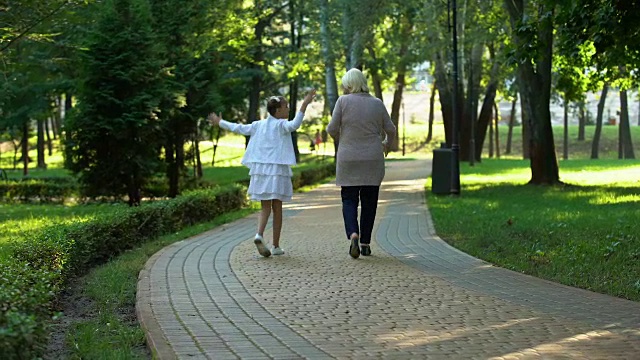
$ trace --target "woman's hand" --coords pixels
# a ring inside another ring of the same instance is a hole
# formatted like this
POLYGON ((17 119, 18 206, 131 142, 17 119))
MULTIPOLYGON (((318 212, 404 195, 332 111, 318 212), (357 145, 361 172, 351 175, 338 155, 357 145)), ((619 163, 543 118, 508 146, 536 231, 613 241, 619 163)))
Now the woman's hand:
POLYGON ((212 125, 219 125, 220 121, 221 121, 221 117, 214 112, 213 112, 208 115, 207 119, 210 123, 212 125))

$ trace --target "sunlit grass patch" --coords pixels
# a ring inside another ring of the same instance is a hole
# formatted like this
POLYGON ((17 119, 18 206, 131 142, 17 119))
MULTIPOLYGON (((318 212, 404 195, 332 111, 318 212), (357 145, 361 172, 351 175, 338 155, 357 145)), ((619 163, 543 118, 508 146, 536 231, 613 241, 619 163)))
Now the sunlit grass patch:
POLYGON ((507 161, 486 160, 472 168, 465 164, 461 165, 461 193, 459 197, 435 196, 430 193, 431 181, 427 182, 428 205, 432 213, 439 236, 464 251, 500 266, 567 284, 640 301, 640 237, 636 224, 640 216, 640 184, 636 175, 640 169, 640 162, 598 160, 599 166, 587 167, 583 161, 566 161, 561 164, 561 175, 567 186, 539 186, 525 185, 529 179, 525 174, 530 171, 528 161, 507 161))

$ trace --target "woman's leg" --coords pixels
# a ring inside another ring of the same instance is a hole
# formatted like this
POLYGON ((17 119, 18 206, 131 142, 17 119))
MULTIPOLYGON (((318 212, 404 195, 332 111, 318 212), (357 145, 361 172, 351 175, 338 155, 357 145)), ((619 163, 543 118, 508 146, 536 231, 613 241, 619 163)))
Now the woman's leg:
POLYGON ((347 239, 351 239, 351 234, 360 234, 358 223, 358 211, 360 186, 343 186, 341 189, 342 207, 343 217, 347 239))
POLYGON ((282 226, 282 220, 283 216, 282 211, 282 200, 273 199, 271 204, 273 212, 273 247, 279 247, 279 243, 282 226))
POLYGON ((363 186, 360 192, 361 202, 361 225, 360 242, 365 245, 370 244, 376 214, 379 192, 379 186, 363 186))
POLYGON ((262 200, 261 203, 261 211, 258 224, 258 229, 257 234, 261 236, 263 236, 267 223, 271 213, 272 201, 273 200, 262 200))

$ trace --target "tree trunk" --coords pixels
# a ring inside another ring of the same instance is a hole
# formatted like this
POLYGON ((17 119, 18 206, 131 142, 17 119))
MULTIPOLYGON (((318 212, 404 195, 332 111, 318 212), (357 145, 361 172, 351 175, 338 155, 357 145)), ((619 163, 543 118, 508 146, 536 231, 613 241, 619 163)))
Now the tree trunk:
POLYGON ((517 93, 512 101, 512 103, 510 117, 508 128, 507 140, 505 153, 507 154, 511 154, 512 149, 512 144, 513 128, 515 123, 516 109, 517 97, 517 93))
MULTIPOLYGON (((493 128, 494 130, 493 114, 491 114, 489 123, 488 128, 489 126, 488 141, 488 146, 489 158, 493 158, 494 156, 494 144, 493 139, 494 133, 493 128)), ((492 113, 493 111, 493 106, 492 108, 492 113)))
POLYGON ((496 158, 500 158, 500 150, 499 131, 499 126, 500 114, 499 109, 496 102, 494 100, 494 104, 495 124, 495 144, 496 158))
POLYGON ((621 109, 619 129, 619 136, 620 134, 619 143, 622 144, 622 151, 619 152, 619 158, 624 159, 635 159, 635 156, 631 137, 629 116, 628 107, 628 99, 626 90, 620 90, 620 101, 621 109))
MULTIPOLYGON (((394 92, 393 99, 392 108, 390 116, 393 123, 396 127, 396 129, 399 129, 399 120, 400 108, 402 101, 403 93, 403 89, 405 85, 405 75, 404 71, 398 71, 398 74, 396 78, 396 88, 394 92)), ((389 151, 399 151, 399 131, 397 131, 393 138, 389 139, 389 151)))
POLYGON ((17 168, 18 160, 18 154, 21 150, 22 152, 22 142, 18 142, 16 145, 16 141, 12 140, 14 152, 13 157, 13 168, 14 172, 17 168))
POLYGON ((55 141, 60 133, 60 131, 62 114, 63 110, 63 106, 62 95, 57 95, 55 98, 55 102, 56 106, 52 120, 52 124, 51 129, 53 133, 53 138, 55 141))
MULTIPOLYGON (((60 129, 64 128, 64 123, 67 116, 69 115, 72 108, 72 96, 68 91, 66 94, 65 92, 64 112, 64 118, 62 118, 59 130, 60 129)), ((67 137, 71 134, 67 134, 67 137)), ((59 134, 62 135, 61 131, 59 134)), ((67 140, 71 139, 67 138, 67 140)))
MULTIPOLYGON (((460 161, 470 161, 472 165, 475 158, 475 135, 478 118, 478 97, 482 72, 482 55, 484 47, 481 43, 477 43, 472 46, 471 56, 468 58, 470 62, 468 65, 469 70, 468 75, 466 96, 461 94, 461 99, 464 99, 464 109, 462 115, 462 122, 460 128, 460 161)), ((490 45, 490 54, 494 55, 493 49, 490 45)))
POLYGON ((326 93, 329 106, 329 111, 332 115, 337 99, 339 97, 335 70, 335 62, 332 47, 332 35, 329 26, 329 9, 328 0, 321 0, 320 5, 320 11, 322 47, 322 53, 324 62, 325 74, 325 79, 326 93))
POLYGON ((349 68, 356 68, 362 71, 363 69, 363 54, 364 50, 363 37, 362 31, 353 31, 351 40, 350 55, 350 61, 349 68))
MULTIPOLYGON (((394 92, 392 107, 390 116, 393 123, 399 130, 399 120, 400 108, 403 97, 403 92, 405 85, 405 76, 408 64, 407 58, 408 54, 409 43, 411 40, 411 33, 413 26, 408 14, 404 14, 400 22, 400 31, 402 35, 400 47, 398 54, 399 61, 396 70, 396 88, 394 92)), ((392 139, 389 139, 389 151, 397 151, 399 148, 399 132, 397 131, 392 139)))
POLYGON ((44 129, 45 125, 44 124, 45 120, 40 117, 37 121, 37 169, 46 169, 45 154, 45 133, 44 129))
POLYGON ((429 103, 428 126, 428 132, 426 141, 427 143, 431 142, 433 135, 434 110, 435 102, 435 96, 437 89, 435 79, 432 85, 429 103))
POLYGON ((577 140, 580 141, 584 141, 585 139, 585 128, 586 124, 585 111, 585 102, 583 99, 579 104, 579 122, 578 135, 577 140))
POLYGON ((374 89, 375 96, 383 102, 382 85, 382 80, 379 71, 378 64, 378 60, 376 56, 375 50, 372 46, 368 46, 367 48, 370 55, 372 59, 371 63, 369 65, 369 73, 371 76, 374 89))
POLYGON ((175 160, 174 141, 173 136, 170 135, 167 140, 165 147, 165 160, 167 164, 167 175, 169 184, 168 197, 174 198, 178 195, 179 187, 179 173, 177 169, 177 165, 175 160))
POLYGON ((23 176, 29 176, 29 141, 28 143, 29 137, 29 123, 27 119, 25 119, 22 128, 22 132, 21 149, 22 153, 23 171, 23 176))
MULTIPOLYGON (((292 53, 299 53, 302 43, 303 15, 301 8, 299 12, 300 18, 298 22, 296 22, 295 13, 295 1, 289 1, 290 15, 290 33, 291 49, 292 53)), ((297 76, 291 80, 289 90, 289 106, 290 108, 289 119, 293 119, 297 111, 297 104, 299 92, 299 76, 297 76)), ((298 146, 298 135, 297 131, 292 131, 291 136, 296 161, 300 162, 300 152, 298 146)))
POLYGON ((597 107, 597 111, 596 124, 595 131, 592 143, 591 159, 598 159, 599 151, 599 143, 602 131, 603 121, 604 108, 609 87, 609 83, 605 82, 602 90, 600 99, 597 107))
POLYGON ((45 131, 46 138, 46 142, 48 154, 48 156, 52 156, 53 147, 51 135, 50 124, 53 126, 53 121, 54 121, 53 117, 51 117, 46 119, 44 123, 45 127, 44 131, 45 131))
MULTIPOLYGON (((553 46, 554 15, 555 5, 540 3, 537 10, 539 14, 548 14, 535 22, 529 23, 537 33, 538 46, 534 50, 533 56, 523 53, 528 59, 519 62, 518 69, 522 104, 524 109, 523 116, 528 116, 530 135, 530 153, 531 179, 528 183, 539 185, 545 184, 549 185, 560 184, 559 171, 555 149, 550 111, 551 73, 553 46)), ((526 8, 523 0, 505 0, 505 5, 509 14, 513 31, 513 39, 517 49, 527 48, 528 39, 517 31, 521 26, 522 19, 526 17, 526 8)))
POLYGON ((196 177, 200 180, 203 176, 203 171, 202 166, 201 155, 199 146, 200 140, 199 129, 196 123, 195 130, 194 152, 194 154, 196 165, 196 177))
POLYGON ((452 90, 446 70, 444 66, 446 63, 442 55, 439 51, 436 55, 435 68, 434 74, 436 79, 435 83, 439 96, 445 134, 445 140, 449 148, 451 145, 451 128, 453 115, 452 90))
MULTIPOLYGON (((483 150, 484 142, 487 136, 487 130, 493 118, 492 116, 498 82, 499 61, 495 61, 492 66, 489 83, 486 88, 483 102, 475 128, 475 160, 481 163, 481 159, 483 150)), ((492 142, 493 138, 489 135, 489 141, 492 142)))
POLYGON ((521 107, 521 120, 522 131, 521 135, 522 141, 522 151, 523 159, 531 159, 531 151, 530 146, 531 142, 530 125, 530 118, 531 118, 530 114, 526 108, 525 105, 526 100, 521 97, 520 101, 521 107))
POLYGON ((563 115, 564 113, 563 122, 564 125, 563 130, 563 159, 566 160, 569 158, 568 155, 569 142, 568 125, 568 119, 569 105, 567 97, 564 98, 563 115))
POLYGON ((140 171, 134 170, 132 174, 129 175, 129 179, 127 184, 128 202, 129 207, 140 206, 141 202, 141 192, 140 194, 141 182, 139 172, 140 171))

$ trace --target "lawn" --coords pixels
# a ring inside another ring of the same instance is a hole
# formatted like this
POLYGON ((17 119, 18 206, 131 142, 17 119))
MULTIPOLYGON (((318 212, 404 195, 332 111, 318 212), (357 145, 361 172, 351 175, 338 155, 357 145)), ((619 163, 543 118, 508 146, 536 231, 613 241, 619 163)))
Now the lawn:
POLYGON ((505 268, 562 283, 633 300, 640 301, 640 234, 637 230, 637 221, 640 217, 640 160, 569 160, 560 162, 560 178, 568 185, 552 187, 524 185, 530 178, 529 162, 522 160, 485 160, 473 167, 461 163, 461 197, 437 196, 430 193, 431 181, 427 181, 427 201, 439 236, 449 243, 465 252, 505 268))

